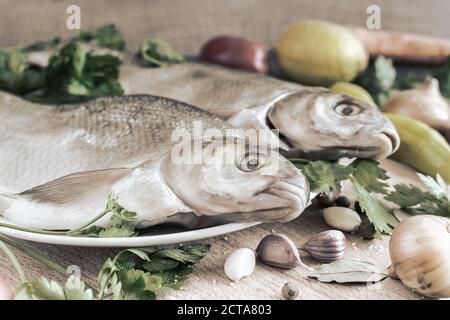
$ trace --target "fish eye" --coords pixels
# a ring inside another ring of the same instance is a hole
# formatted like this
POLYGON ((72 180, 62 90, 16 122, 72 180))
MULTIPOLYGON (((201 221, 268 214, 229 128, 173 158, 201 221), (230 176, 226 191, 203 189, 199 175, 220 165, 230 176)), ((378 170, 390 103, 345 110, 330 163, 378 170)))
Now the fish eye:
POLYGON ((250 172, 255 171, 262 167, 264 164, 266 160, 265 156, 261 154, 257 153, 248 153, 241 157, 241 158, 237 164, 237 167, 241 170, 245 172, 250 172))
POLYGON ((336 105, 334 109, 337 114, 344 116, 351 116, 359 114, 363 110, 359 106, 355 104, 350 101, 343 101, 336 105))

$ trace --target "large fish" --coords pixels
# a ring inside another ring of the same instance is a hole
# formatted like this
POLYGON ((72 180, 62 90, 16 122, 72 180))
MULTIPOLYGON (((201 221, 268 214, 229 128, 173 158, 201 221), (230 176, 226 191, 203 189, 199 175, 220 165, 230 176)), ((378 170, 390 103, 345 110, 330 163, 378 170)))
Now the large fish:
MULTIPOLYGON (((138 66, 128 55, 87 45, 87 49, 100 53, 110 53, 118 56, 123 62, 120 73, 120 83, 126 94, 147 94, 166 97, 184 102, 210 112, 226 120, 235 127, 246 128, 277 129, 271 136, 273 145, 282 148, 285 155, 310 159, 336 160, 346 157, 370 158, 381 159, 385 158, 397 150, 400 139, 394 126, 380 111, 376 106, 320 87, 308 87, 262 75, 229 69, 208 64, 194 63, 184 63, 162 68, 147 68, 138 66)), ((31 63, 46 66, 52 51, 30 53, 29 58, 31 63)))
POLYGON ((274 141, 291 156, 297 156, 310 159, 336 160, 345 157, 384 159, 399 147, 399 137, 393 124, 385 118, 376 106, 352 98, 348 96, 332 92, 325 88, 307 87, 261 75, 233 70, 211 65, 195 63, 185 63, 163 68, 141 68, 125 59, 120 74, 120 82, 126 94, 149 94, 167 97, 188 103, 217 115, 236 127, 249 128, 278 129, 278 134, 273 134, 274 141))
MULTIPOLYGON (((116 195, 120 204, 129 210, 137 212, 138 227, 143 227, 165 223, 178 223, 191 228, 221 222, 244 221, 287 221, 299 215, 309 202, 309 186, 303 174, 276 151, 253 148, 236 137, 227 140, 225 130, 231 126, 216 116, 186 104, 165 98, 143 95, 96 99, 84 104, 58 106, 37 105, 0 91, 0 187, 0 215, 14 223, 30 227, 54 230, 74 228, 84 224, 102 211, 108 194, 116 195), (219 139, 198 143, 198 136, 193 135, 183 140, 173 140, 172 133, 176 130, 191 134, 196 133, 198 120, 202 120, 202 130, 213 129, 224 135, 219 139), (176 161, 175 156, 187 151, 191 150, 195 159, 204 161, 176 161)), ((106 227, 111 217, 106 216, 95 224, 106 227)))

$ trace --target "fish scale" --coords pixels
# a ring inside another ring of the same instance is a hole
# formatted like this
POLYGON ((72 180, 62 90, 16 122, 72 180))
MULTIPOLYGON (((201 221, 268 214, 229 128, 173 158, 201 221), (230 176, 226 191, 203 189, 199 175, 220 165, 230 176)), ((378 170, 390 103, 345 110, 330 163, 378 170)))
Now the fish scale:
POLYGON ((206 65, 190 63, 186 63, 163 68, 141 68, 126 61, 121 69, 119 80, 123 89, 126 94, 132 94, 143 93, 163 96, 181 101, 188 101, 192 104, 226 119, 245 108, 263 105, 269 101, 289 92, 295 92, 306 87, 262 75, 236 71, 227 69, 212 65, 206 65))
POLYGON ((2 169, 0 173, 0 186, 18 192, 64 175, 79 171, 94 170, 106 168, 127 167, 141 161, 149 160, 160 152, 166 152, 171 144, 171 132, 175 129, 191 130, 193 121, 201 119, 205 128, 224 128, 229 126, 215 116, 180 102, 158 97, 144 96, 131 96, 112 98, 100 98, 86 104, 72 105, 61 107, 33 104, 3 92, 0 95, 0 116, 2 120, 0 127, 1 140, 0 145, 0 165, 2 169))

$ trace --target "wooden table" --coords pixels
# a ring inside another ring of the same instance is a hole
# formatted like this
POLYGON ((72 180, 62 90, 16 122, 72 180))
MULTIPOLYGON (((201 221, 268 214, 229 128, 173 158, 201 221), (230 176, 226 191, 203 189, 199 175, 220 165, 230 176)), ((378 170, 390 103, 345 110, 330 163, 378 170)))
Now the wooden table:
MULTIPOLYGON (((134 0, 125 2, 104 0, 96 1, 78 0, 82 13, 83 32, 113 21, 124 34, 130 48, 136 49, 143 40, 156 36, 164 38, 176 49, 185 53, 196 53, 201 44, 212 36, 224 33, 241 35, 260 42, 268 48, 273 45, 288 25, 300 19, 315 18, 331 20, 345 24, 364 25, 367 17, 366 8, 374 2, 370 0, 334 1, 291 0, 271 1, 266 0, 246 1, 214 1, 192 0, 187 6, 184 0, 175 0, 168 5, 165 1, 134 0)), ((306 241, 313 233, 328 229, 319 214, 305 211, 297 220, 281 225, 265 225, 209 240, 212 245, 211 253, 199 264, 184 290, 171 293, 162 298, 199 299, 231 299, 235 298, 262 299, 279 299, 281 286, 287 281, 292 281, 300 291, 299 299, 419 299, 398 281, 387 279, 375 285, 349 285, 327 284, 305 277, 306 270, 300 267, 286 271, 258 264, 253 275, 236 283, 230 282, 223 274, 223 263, 230 252, 239 247, 255 248, 259 240, 265 235, 273 231, 288 235, 299 245, 306 241)), ((21 1, 3 0, 0 5, 0 46, 13 45, 51 38, 55 36, 71 37, 79 31, 65 28, 67 6, 74 3, 68 0, 21 1)), ((418 2, 378 0, 383 10, 383 28, 404 31, 412 31, 445 37, 449 35, 447 8, 450 3, 444 0, 434 0, 418 2)), ((32 244, 39 250, 65 265, 80 265, 85 279, 92 284, 101 265, 106 258, 115 254, 116 250, 80 248, 32 244)), ((348 236, 348 249, 346 255, 374 261, 388 265, 389 261, 387 250, 388 239, 367 241, 360 239, 356 236, 348 236)), ((19 253, 20 260, 29 276, 45 276, 64 281, 63 277, 19 253)), ((0 254, 0 275, 5 276, 17 286, 18 278, 6 257, 0 254)), ((305 263, 314 265, 314 261, 305 257, 305 263)))
MULTIPOLYGON (((288 281, 292 282, 299 290, 299 299, 419 299, 420 297, 404 287, 400 281, 396 281, 388 278, 379 283, 373 284, 357 284, 351 285, 324 283, 306 277, 307 270, 300 266, 290 270, 284 270, 270 267, 258 262, 255 272, 251 276, 236 283, 231 282, 224 274, 223 267, 225 259, 234 249, 242 247, 256 248, 260 239, 271 232, 282 233, 291 238, 297 245, 301 245, 315 233, 329 229, 322 218, 320 212, 313 210, 305 212, 297 219, 288 223, 275 225, 269 224, 255 227, 228 235, 207 240, 212 246, 211 252, 206 258, 196 265, 195 270, 182 291, 174 291, 159 298, 167 299, 281 299, 281 287, 288 281)), ((76 265, 80 267, 84 279, 93 286, 96 282, 96 276, 100 267, 106 258, 115 254, 118 250, 110 249, 79 248, 49 245, 33 244, 37 249, 66 266, 71 265, 76 265)), ((388 266, 390 264, 388 252, 388 236, 381 240, 362 240, 358 235, 347 235, 348 245, 346 253, 346 259, 354 257, 388 266)), ((64 283, 65 278, 27 257, 17 253, 27 275, 32 276, 47 276, 64 283)), ((5 276, 14 284, 18 285, 18 277, 6 257, 1 254, 0 259, 0 275, 5 276)), ((301 259, 308 265, 313 266, 318 264, 312 259, 304 255, 301 259)))

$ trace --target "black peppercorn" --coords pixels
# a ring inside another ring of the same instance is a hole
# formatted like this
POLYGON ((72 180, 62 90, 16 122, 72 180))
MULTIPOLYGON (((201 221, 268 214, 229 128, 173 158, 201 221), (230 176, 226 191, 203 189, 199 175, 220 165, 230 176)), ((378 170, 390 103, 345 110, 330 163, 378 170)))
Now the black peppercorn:
POLYGON ((336 199, 335 203, 337 206, 349 208, 351 204, 349 199, 348 198, 344 196, 341 196, 336 199))

